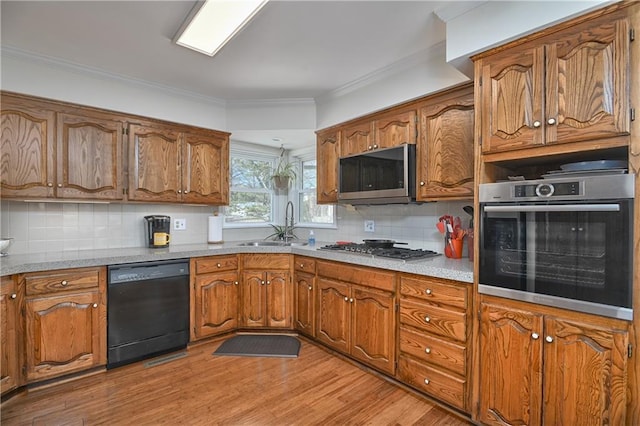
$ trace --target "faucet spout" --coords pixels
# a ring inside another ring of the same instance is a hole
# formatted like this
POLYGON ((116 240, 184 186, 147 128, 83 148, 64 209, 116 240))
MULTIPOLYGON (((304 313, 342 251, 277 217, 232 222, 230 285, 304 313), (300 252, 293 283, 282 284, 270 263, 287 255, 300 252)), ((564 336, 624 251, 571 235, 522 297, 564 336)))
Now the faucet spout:
POLYGON ((293 233, 294 219, 294 208, 293 204, 290 200, 286 205, 285 214, 285 230, 284 241, 287 242, 294 237, 293 233), (290 210, 290 215, 288 214, 290 210))

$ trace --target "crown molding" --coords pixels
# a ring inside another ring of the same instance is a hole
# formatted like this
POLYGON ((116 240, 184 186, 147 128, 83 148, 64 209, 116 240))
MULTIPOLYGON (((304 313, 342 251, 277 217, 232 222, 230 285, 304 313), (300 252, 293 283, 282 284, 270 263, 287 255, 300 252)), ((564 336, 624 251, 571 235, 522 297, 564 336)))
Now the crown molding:
POLYGON ((279 105, 277 106, 286 105, 315 105, 315 100, 312 98, 274 98, 272 99, 250 99, 230 100, 226 100, 227 107, 241 107, 262 106, 279 105))

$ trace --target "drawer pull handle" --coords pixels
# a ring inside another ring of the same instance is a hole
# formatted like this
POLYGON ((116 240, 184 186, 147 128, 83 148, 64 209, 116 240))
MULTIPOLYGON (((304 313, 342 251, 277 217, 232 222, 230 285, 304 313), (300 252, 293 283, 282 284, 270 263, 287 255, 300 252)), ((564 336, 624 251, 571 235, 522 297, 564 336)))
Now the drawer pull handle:
POLYGON ((68 281, 64 280, 61 282, 62 287, 63 286, 64 286, 68 285, 68 281))
POLYGON ((428 379, 424 379, 424 382, 427 386, 430 382, 430 380, 428 379))
POLYGON ((426 349, 425 347, 425 352, 426 354, 430 354, 431 353, 431 349, 427 347, 426 349))
POLYGON ((430 289, 426 289, 425 292, 426 295, 432 295, 432 290, 430 289))
POLYGON ((427 315, 424 319, 425 322, 429 323, 430 321, 430 317, 428 316, 427 315))
POLYGON ((219 263, 217 263, 217 267, 220 268, 221 268, 222 265, 219 263))
POLYGON ((539 337, 540 336, 536 333, 532 333, 531 337, 532 337, 533 340, 537 340, 539 337))
POLYGON ((15 299, 17 298, 17 294, 13 293, 13 295, 12 293, 10 297, 11 299, 15 299))
POLYGON ((98 306, 97 302, 96 304, 95 302, 93 305, 93 308, 97 308, 98 306))

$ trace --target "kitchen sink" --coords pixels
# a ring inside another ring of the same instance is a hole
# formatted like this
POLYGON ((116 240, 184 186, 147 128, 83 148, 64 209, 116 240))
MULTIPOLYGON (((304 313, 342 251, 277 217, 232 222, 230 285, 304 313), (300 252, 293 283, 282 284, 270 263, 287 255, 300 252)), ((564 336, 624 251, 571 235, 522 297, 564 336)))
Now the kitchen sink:
POLYGON ((292 246, 303 246, 308 244, 307 242, 299 241, 292 241, 288 242, 282 241, 266 241, 260 240, 262 241, 254 241, 244 242, 237 244, 240 246, 266 247, 271 247, 292 246))

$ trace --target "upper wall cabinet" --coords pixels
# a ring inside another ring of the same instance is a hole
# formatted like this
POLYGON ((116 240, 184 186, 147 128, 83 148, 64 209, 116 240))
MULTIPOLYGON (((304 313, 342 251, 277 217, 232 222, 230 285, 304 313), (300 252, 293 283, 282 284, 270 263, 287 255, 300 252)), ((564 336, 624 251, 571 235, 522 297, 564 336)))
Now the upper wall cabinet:
POLYGON ((183 202, 205 204, 228 204, 228 159, 229 155, 228 136, 214 132, 180 132, 181 128, 154 124, 132 124, 129 128, 129 199, 137 201, 170 202, 183 202))
POLYGON ((341 136, 341 131, 336 129, 331 129, 317 133, 317 204, 335 204, 338 200, 338 190, 339 180, 338 169, 340 152, 341 136))
POLYGON ((628 134, 630 129, 628 80, 630 35, 627 17, 606 15, 598 19, 573 26, 545 37, 482 57, 475 63, 475 72, 479 79, 479 96, 482 152, 486 154, 540 146, 609 138, 628 134))
POLYGON ((415 144, 417 132, 416 130, 417 114, 415 109, 407 111, 395 111, 375 114, 362 121, 346 125, 342 128, 343 140, 341 144, 340 156, 346 156, 361 153, 366 151, 396 146, 404 143, 415 144))
POLYGON ((31 101, 3 94, 1 100, 1 161, 0 165, 2 197, 54 197, 54 188, 56 176, 54 131, 55 127, 55 113, 38 102, 31 101))
POLYGON ((418 182, 417 199, 423 201, 450 199, 472 199, 474 182, 474 101, 473 86, 469 84, 426 101, 420 110, 421 131, 417 146, 417 178, 418 182))

